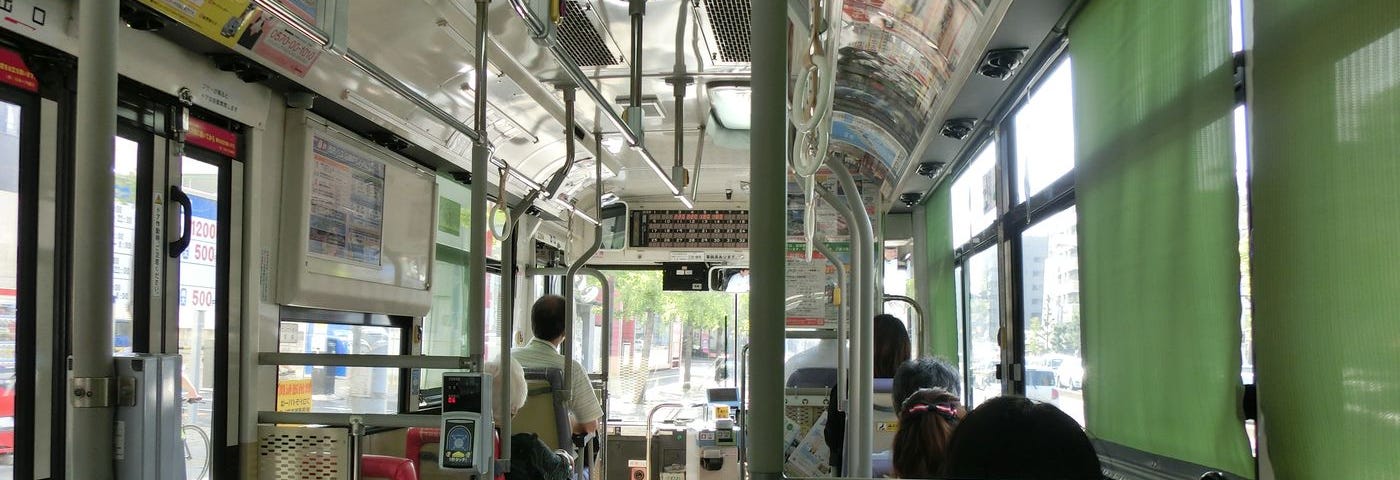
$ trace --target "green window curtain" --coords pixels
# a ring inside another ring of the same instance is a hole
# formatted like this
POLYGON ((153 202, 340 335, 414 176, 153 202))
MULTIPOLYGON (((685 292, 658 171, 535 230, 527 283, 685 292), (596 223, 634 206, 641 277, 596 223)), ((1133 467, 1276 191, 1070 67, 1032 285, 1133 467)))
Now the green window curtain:
POLYGON ((1400 473, 1400 303, 1400 213, 1400 78, 1400 3, 1395 0, 1276 0, 1256 2, 1252 79, 1254 268, 1256 368, 1269 463, 1278 478, 1392 479, 1400 473))
POLYGON ((1222 0, 1175 0, 1167 1, 1091 1, 1070 27, 1070 48, 1074 69, 1078 223, 1081 270, 1081 309, 1086 371, 1086 427, 1096 439, 1252 478, 1254 467, 1240 412, 1240 282, 1237 221, 1238 200, 1232 151, 1232 68, 1228 3, 1222 0))
POLYGON ((931 353, 950 362, 955 366, 959 364, 958 320, 956 314, 956 279, 954 275, 954 261, 951 234, 951 208, 950 181, 945 183, 933 193, 924 208, 927 232, 925 249, 930 266, 928 273, 931 277, 929 285, 931 292, 922 298, 927 298, 926 308, 930 317, 924 332, 923 344, 928 346, 931 353))

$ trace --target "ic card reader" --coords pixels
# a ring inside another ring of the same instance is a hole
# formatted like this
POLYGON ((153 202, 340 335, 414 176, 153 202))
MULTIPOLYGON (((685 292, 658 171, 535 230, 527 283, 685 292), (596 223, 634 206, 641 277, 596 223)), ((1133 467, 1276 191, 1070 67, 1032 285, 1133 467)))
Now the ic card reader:
POLYGON ((491 376, 483 373, 447 372, 443 374, 441 430, 441 440, 439 444, 439 465, 441 469, 453 470, 483 478, 490 477, 494 461, 494 432, 491 408, 491 376))

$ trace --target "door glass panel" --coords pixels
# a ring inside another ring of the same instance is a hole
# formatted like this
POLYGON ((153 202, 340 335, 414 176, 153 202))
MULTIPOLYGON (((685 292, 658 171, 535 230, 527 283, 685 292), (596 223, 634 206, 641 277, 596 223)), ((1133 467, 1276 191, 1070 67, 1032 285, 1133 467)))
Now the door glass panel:
POLYGON ((139 145, 136 141, 120 137, 115 137, 114 177, 114 209, 112 311, 114 326, 114 353, 129 353, 133 351, 134 329, 132 304, 133 282, 133 261, 136 233, 135 227, 137 180, 137 167, 139 160, 139 145))
POLYGON ((988 399, 1000 395, 1002 391, 1001 381, 996 378, 997 365, 1001 363, 1001 347, 998 340, 1000 322, 999 301, 998 247, 992 247, 973 256, 968 261, 967 305, 969 344, 968 360, 969 376, 972 398, 970 405, 975 406, 988 399))
POLYGON ((1038 222, 1022 234, 1026 361, 1026 395, 1030 398, 1054 404, 1083 425, 1084 406, 1082 393, 1083 369, 1080 330, 1079 299, 1079 273, 1077 251, 1076 214, 1074 207, 1038 222))
MULTIPOLYGON (((20 107, 0 101, 0 153, 0 456, 13 458, 15 451, 14 441, 16 386, 15 367, 16 363, 17 317, 18 280, 19 180, 20 107)), ((0 465, 0 479, 8 480, 14 477, 11 465, 0 465)))
MULTIPOLYGON (((183 381, 183 397, 186 401, 182 424, 197 426, 205 432, 211 431, 213 405, 211 401, 217 384, 214 373, 217 283, 218 273, 218 231, 220 227, 218 212, 218 192, 220 169, 216 166, 185 156, 181 168, 181 188, 190 197, 192 218, 189 247, 180 256, 178 311, 179 315, 179 352, 182 357, 183 381)), ((192 448, 187 456, 187 472, 193 479, 203 466, 207 450, 192 448)))

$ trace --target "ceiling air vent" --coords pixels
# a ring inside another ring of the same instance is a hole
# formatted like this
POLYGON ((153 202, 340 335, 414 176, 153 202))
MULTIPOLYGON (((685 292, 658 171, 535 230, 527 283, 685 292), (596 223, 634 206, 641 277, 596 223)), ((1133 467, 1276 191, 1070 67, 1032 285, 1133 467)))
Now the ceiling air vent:
POLYGON ((619 61, 600 35, 591 14, 591 7, 586 7, 577 0, 568 0, 562 3, 562 21, 558 29, 558 39, 570 58, 579 66, 608 66, 617 65, 619 61))
POLYGON ((714 43, 718 45, 718 54, 714 61, 723 62, 745 63, 750 62, 750 0, 704 0, 704 11, 714 43))
MULTIPOLYGON (((644 119, 664 119, 666 116, 658 97, 654 95, 643 95, 640 103, 641 105, 644 119)), ((620 96, 615 98, 615 101, 618 106, 624 109, 630 105, 630 96, 620 96)))

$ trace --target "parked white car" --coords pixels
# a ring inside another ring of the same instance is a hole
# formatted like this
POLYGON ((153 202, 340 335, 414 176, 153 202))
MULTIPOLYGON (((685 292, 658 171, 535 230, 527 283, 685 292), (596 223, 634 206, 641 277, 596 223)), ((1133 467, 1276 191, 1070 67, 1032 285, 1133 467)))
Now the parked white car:
POLYGON ((1056 385, 1055 374, 1050 370, 1041 368, 1031 367, 1025 369, 1026 398, 1052 404, 1058 406, 1059 402, 1059 389, 1056 385))
POLYGON ((1056 386, 1077 390, 1082 389, 1083 373, 1082 360, 1078 357, 1061 354, 1053 354, 1045 357, 1042 363, 1054 373, 1056 386))

